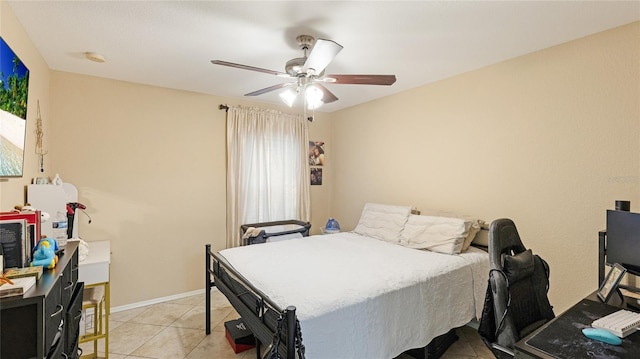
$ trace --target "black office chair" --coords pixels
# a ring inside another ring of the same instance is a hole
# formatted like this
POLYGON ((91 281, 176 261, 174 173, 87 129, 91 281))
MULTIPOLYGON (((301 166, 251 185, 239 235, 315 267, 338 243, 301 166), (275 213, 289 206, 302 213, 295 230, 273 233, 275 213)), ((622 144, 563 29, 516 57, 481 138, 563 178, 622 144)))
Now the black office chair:
POLYGON ((512 358, 514 354, 514 347, 515 343, 555 317, 552 307, 548 301, 547 294, 549 287, 549 266, 544 260, 524 247, 513 221, 509 219, 498 219, 491 223, 489 231, 489 244, 488 249, 490 260, 489 281, 480 325, 478 330, 484 342, 492 351, 497 358, 512 358))

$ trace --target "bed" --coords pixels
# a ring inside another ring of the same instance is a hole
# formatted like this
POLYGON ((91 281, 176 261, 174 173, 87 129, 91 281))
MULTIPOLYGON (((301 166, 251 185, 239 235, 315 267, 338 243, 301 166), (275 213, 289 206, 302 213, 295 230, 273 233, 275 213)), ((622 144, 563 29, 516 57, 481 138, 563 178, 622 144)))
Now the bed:
MULTIPOLYGON (((410 208, 367 204, 355 231, 290 239, 284 241, 227 249, 214 253, 206 246, 207 284, 207 312, 211 286, 215 285, 228 299, 255 335, 260 353, 260 344, 269 345, 274 342, 275 333, 280 333, 278 350, 284 358, 294 359, 302 347, 295 339, 301 335, 306 358, 393 358, 407 351, 418 357, 439 357, 455 338, 453 330, 481 316, 489 269, 487 252, 469 245, 472 238, 467 222, 436 219, 437 225, 425 226, 423 222, 430 222, 439 217, 410 215, 410 208), (447 232, 453 224, 460 236, 452 240, 447 232), (451 249, 460 252, 464 242, 469 242, 461 253, 447 253, 451 249), (425 245, 440 251, 415 249, 425 245), (417 243, 426 238, 428 243, 417 243)), ((206 332, 210 333, 210 316, 206 314, 206 332)))

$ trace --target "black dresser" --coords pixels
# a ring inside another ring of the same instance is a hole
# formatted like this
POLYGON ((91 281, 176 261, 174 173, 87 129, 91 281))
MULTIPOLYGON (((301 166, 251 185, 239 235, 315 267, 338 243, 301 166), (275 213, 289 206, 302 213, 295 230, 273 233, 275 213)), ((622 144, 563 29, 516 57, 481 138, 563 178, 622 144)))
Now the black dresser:
POLYGON ((17 296, 0 299, 0 358, 23 359, 31 358, 44 359, 58 359, 79 358, 78 345, 79 324, 82 311, 82 305, 83 283, 78 283, 78 242, 69 241, 65 248, 64 253, 60 255, 56 269, 45 269, 42 276, 30 290, 22 296, 17 296))

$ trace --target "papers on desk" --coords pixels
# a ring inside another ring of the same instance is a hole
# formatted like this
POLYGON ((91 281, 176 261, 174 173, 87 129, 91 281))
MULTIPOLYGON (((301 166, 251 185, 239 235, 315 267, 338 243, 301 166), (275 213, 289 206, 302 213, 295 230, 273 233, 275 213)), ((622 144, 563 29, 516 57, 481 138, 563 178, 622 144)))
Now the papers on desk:
POLYGON ((4 276, 9 279, 18 278, 22 277, 35 276, 38 281, 41 278, 43 273, 43 266, 32 266, 34 267, 13 268, 5 270, 4 276))
POLYGON ((35 285, 36 281, 36 276, 27 276, 29 277, 16 278, 12 279, 13 284, 5 283, 0 284, 0 298, 8 297, 13 296, 22 295, 35 285))

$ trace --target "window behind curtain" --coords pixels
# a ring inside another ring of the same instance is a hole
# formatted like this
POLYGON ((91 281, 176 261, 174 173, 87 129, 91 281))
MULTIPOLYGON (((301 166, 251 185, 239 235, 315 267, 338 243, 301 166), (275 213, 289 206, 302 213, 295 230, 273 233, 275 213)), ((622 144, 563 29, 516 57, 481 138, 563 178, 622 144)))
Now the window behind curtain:
POLYGON ((300 115, 288 114, 273 110, 235 106, 229 108, 227 118, 227 247, 241 246, 240 227, 243 224, 293 219, 308 221, 310 212, 309 187, 309 172, 307 159, 308 133, 307 121, 300 115))

